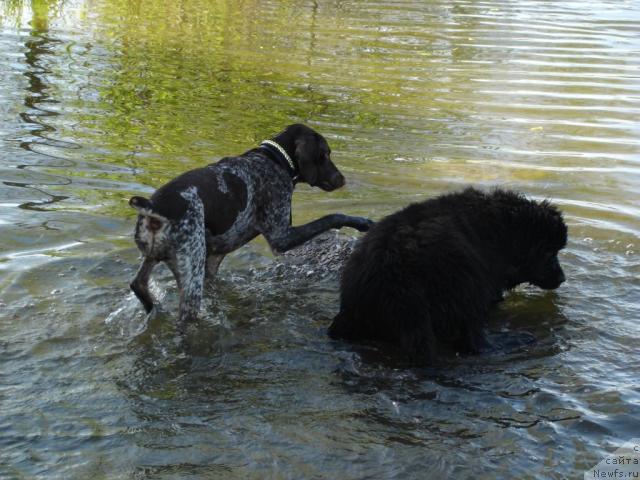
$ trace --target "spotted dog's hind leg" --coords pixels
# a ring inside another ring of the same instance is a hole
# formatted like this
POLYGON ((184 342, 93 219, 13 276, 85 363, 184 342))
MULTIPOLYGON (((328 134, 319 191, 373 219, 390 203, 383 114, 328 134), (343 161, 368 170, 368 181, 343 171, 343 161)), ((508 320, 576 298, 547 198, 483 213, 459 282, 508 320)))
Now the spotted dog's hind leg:
POLYGON ((149 291, 149 279, 152 270, 157 263, 157 261, 144 256, 143 261, 139 268, 135 278, 131 283, 130 287, 136 296, 141 302, 146 312, 150 313, 153 308, 153 299, 149 291))
POLYGON ((135 242, 143 256, 143 261, 135 277, 129 286, 143 305, 148 314, 153 308, 153 300, 148 285, 151 272, 160 259, 164 257, 167 246, 168 235, 171 229, 169 220, 157 210, 150 200, 139 196, 135 196, 130 199, 130 205, 137 210, 138 214, 135 230, 135 242))
MULTIPOLYGON (((183 328, 186 324, 197 320, 199 310, 203 293, 205 270, 205 255, 196 249, 192 250, 188 248, 180 248, 175 254, 175 260, 167 263, 176 278, 180 292, 179 309, 179 319, 180 327, 183 328)), ((202 243, 204 249, 204 241, 202 243)))
POLYGON ((220 265, 226 254, 212 254, 207 257, 205 277, 209 280, 212 281, 215 277, 218 271, 220 265))
POLYGON ((180 292, 179 315, 179 328, 183 329, 187 323, 195 321, 197 318, 202 298, 205 273, 206 251, 204 216, 204 209, 195 187, 192 187, 180 194, 190 204, 180 222, 172 239, 174 246, 172 258, 167 263, 176 278, 180 292))

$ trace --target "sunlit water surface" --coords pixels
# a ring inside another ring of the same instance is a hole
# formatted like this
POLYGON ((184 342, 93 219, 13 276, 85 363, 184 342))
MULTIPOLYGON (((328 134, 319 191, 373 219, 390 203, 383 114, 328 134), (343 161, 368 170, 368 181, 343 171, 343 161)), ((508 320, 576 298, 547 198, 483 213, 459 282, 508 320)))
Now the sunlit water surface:
POLYGON ((640 314, 640 5, 637 1, 419 0, 390 1, 60 0, 4 0, 0 10, 0 478, 359 478, 576 478, 621 442, 640 435, 640 314), (167 270, 158 269, 153 288, 163 307, 149 320, 126 287, 139 262, 131 237, 134 217, 126 202, 131 194, 146 194, 180 172, 243 151, 292 122, 306 122, 327 136, 349 185, 334 194, 303 186, 294 195, 294 224, 337 211, 379 218, 409 203, 471 184, 486 188, 501 185, 556 202, 565 211, 571 239, 561 258, 569 281, 554 293, 524 287, 512 293, 496 312, 491 331, 531 331, 538 340, 533 346, 510 352, 459 359, 434 369, 408 369, 375 350, 330 341, 324 333, 339 304, 336 270, 276 262, 263 241, 254 242, 229 256, 210 290, 188 354, 175 344, 176 288, 167 270))

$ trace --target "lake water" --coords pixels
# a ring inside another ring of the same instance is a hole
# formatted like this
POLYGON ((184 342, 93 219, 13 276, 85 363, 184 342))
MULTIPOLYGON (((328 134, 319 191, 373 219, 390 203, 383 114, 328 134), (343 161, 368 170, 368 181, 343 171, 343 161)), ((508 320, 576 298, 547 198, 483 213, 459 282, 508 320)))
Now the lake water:
POLYGON ((0 5, 0 473, 2 479, 363 478, 576 478, 624 441, 640 435, 640 3, 635 0, 481 0, 281 1, 271 0, 4 0, 0 5), (154 290, 163 301, 161 311, 148 320, 127 287, 139 261, 131 236, 135 218, 126 201, 133 194, 145 195, 178 173, 247 150, 293 121, 308 123, 327 137, 348 185, 332 194, 301 185, 294 196, 294 224, 336 211, 379 218, 409 203, 471 184, 485 188, 504 186, 556 202, 566 214, 571 240, 560 258, 569 281, 553 293, 526 287, 511 293, 492 318, 491 331, 528 331, 538 338, 534 346, 507 353, 463 358, 436 369, 407 369, 373 350, 328 340, 325 331, 338 307, 338 274, 279 265, 261 239, 226 257, 215 285, 208 291, 196 340, 189 355, 176 346, 173 322, 178 292, 166 269, 156 271, 154 290))

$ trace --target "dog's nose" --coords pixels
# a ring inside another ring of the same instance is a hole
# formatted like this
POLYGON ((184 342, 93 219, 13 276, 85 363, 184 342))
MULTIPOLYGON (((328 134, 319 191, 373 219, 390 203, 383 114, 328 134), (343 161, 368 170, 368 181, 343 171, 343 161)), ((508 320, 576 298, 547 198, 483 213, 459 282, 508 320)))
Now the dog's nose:
POLYGON ((332 185, 336 188, 340 188, 345 185, 345 177, 339 172, 337 172, 332 175, 331 181, 332 185))

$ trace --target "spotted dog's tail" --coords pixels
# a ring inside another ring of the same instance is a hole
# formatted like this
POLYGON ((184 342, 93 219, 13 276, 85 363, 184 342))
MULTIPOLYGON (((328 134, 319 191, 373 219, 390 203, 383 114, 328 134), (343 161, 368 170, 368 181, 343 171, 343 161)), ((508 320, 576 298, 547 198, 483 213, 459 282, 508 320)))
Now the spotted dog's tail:
POLYGON ((166 251, 167 247, 167 235, 170 231, 170 220, 159 212, 150 200, 139 196, 133 196, 129 202, 130 206, 137 210, 139 215, 135 230, 135 240, 138 247, 145 256, 152 258, 162 257, 166 251))
MULTIPOLYGON (((163 215, 159 213, 153 204, 149 199, 139 196, 133 196, 129 201, 129 205, 135 209, 141 215, 158 221, 162 223, 168 222, 168 219, 163 215)), ((158 229, 160 226, 158 224, 158 229)))

